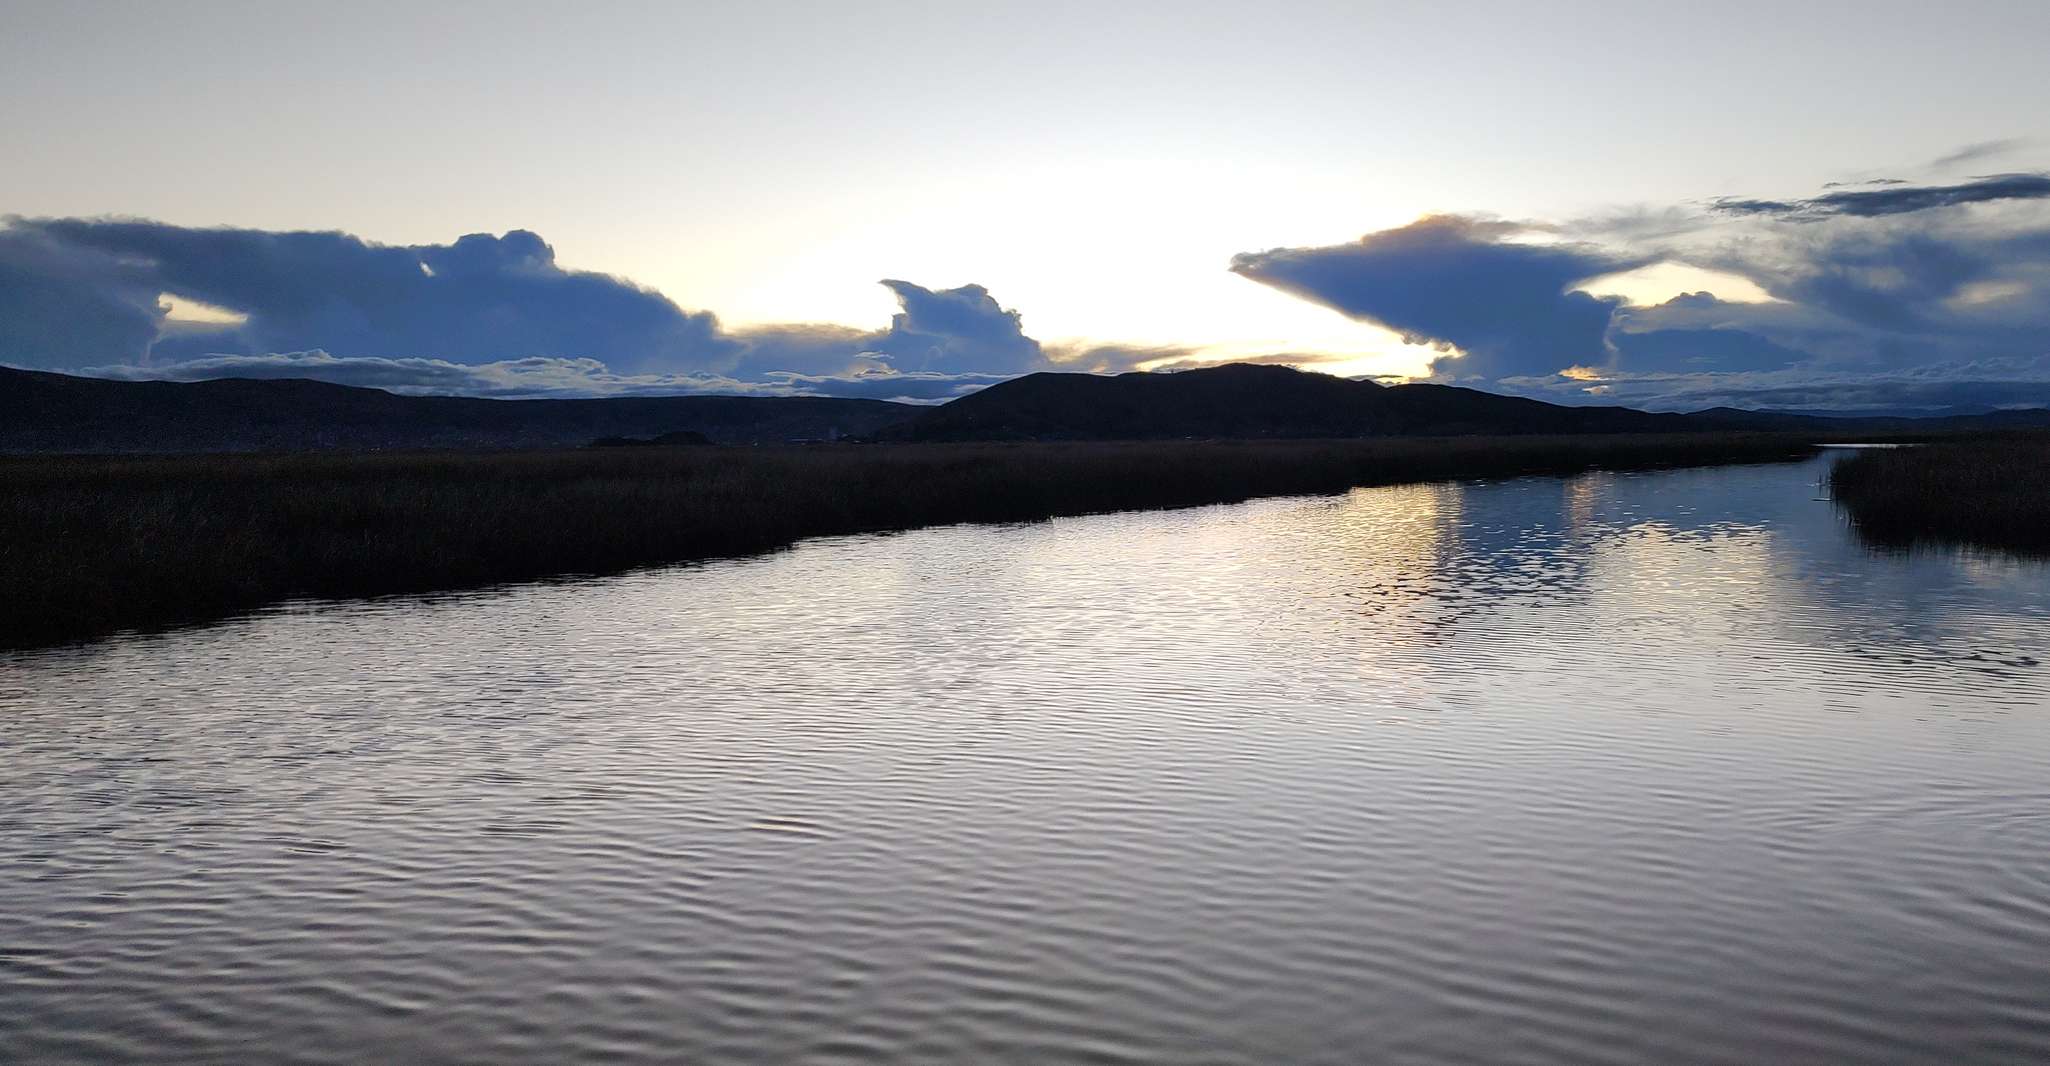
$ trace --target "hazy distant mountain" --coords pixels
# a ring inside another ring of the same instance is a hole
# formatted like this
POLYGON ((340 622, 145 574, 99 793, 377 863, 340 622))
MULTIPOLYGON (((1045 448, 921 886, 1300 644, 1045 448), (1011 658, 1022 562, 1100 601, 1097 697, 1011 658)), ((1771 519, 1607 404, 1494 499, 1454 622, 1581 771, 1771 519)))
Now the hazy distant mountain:
POLYGON ((1419 435, 1641 432, 1682 432, 1699 427, 1688 416, 1647 413, 1621 407, 1570 407, 1441 385, 1415 384, 1388 386, 1268 365, 1237 364, 1166 374, 1133 373, 1114 376, 1044 372, 1004 382, 923 413, 886 434, 914 440, 1143 439, 1194 437, 1296 438, 1419 435))
POLYGON ((193 383, 127 382, 0 368, 0 452, 119 452, 435 448, 491 448, 579 446, 603 437, 646 438, 688 431, 720 443, 780 443, 788 440, 871 434, 916 412, 913 406, 863 399, 693 396, 534 400, 402 396, 380 390, 301 380, 226 379, 193 383))
POLYGON ((1891 413, 1750 411, 1725 406, 1692 413, 1686 417, 1721 428, 1780 430, 1816 430, 1894 433, 1981 431, 2050 428, 2050 410, 2035 408, 1914 416, 1891 413))

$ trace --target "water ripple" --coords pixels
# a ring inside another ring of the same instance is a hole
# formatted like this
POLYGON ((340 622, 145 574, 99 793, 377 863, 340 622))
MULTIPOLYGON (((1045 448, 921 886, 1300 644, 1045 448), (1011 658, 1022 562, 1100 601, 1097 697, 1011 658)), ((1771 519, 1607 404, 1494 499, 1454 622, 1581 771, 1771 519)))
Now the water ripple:
POLYGON ((1340 497, 815 541, 771 557, 421 600, 292 607, 231 624, 0 661, 0 970, 0 1061, 68 1062, 1453 1063, 2042 1062, 2050 1051, 2050 805, 2040 759, 2050 736, 2050 574, 2038 565, 1947 555, 1873 556, 1847 540, 1808 465, 1372 489, 1340 497))

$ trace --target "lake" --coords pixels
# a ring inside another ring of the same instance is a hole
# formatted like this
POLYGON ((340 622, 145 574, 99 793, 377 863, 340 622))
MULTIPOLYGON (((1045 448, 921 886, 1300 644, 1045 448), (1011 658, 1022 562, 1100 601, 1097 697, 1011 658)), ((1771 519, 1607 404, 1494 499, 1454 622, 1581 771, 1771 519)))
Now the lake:
POLYGON ((215 626, 0 660, 0 1062, 1386 1063, 2022 1063, 2050 1057, 2050 568, 1967 553, 1873 554, 1816 488, 1827 458, 1796 464, 1366 489, 1348 495, 812 541, 771 556, 433 598, 290 607, 215 626))

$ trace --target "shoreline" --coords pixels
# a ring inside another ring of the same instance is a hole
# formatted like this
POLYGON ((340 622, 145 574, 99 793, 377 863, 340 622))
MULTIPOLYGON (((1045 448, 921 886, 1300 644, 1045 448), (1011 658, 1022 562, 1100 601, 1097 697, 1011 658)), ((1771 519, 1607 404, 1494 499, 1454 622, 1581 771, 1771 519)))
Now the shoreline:
POLYGON ((1800 460, 1816 451, 1812 433, 1390 438, 1356 440, 680 447, 490 452, 330 453, 0 458, 0 649, 33 649, 224 620, 282 602, 460 590, 776 551, 811 537, 1219 504, 1398 484, 1800 460))

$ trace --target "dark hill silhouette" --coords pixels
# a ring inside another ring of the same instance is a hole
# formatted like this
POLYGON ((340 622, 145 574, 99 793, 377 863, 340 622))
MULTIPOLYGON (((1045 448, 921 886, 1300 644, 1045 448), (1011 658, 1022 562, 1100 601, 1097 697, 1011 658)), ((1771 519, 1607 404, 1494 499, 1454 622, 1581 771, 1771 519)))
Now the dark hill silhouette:
POLYGON ((855 398, 702 396, 510 400, 417 396, 303 380, 225 379, 193 383, 127 382, 0 368, 0 452, 169 452, 537 448, 582 446, 601 440, 686 442, 698 435, 714 444, 778 443, 851 437, 906 441, 1112 440, 1215 438, 1311 439, 1419 435, 1498 435, 1757 430, 1853 434, 1915 434, 2050 426, 2050 410, 2025 410, 1936 418, 1834 418, 1721 408, 1694 414, 1658 414, 1611 406, 1566 406, 1435 384, 1380 385, 1278 366, 1237 364, 1171 373, 1089 374, 1039 373, 1007 381, 935 408, 855 398))
POLYGON ((1187 437, 1357 437, 1362 413, 1376 407, 1380 385, 1300 372, 1285 367, 1237 364, 1168 374, 1133 373, 1111 376, 1070 373, 1037 373, 998 384, 923 413, 890 435, 926 440, 1023 439, 1135 439, 1187 437))
POLYGON ((1684 415, 1652 414, 1620 407, 1570 407, 1442 385, 1420 384, 1385 386, 1271 365, 1235 364, 1169 374, 1131 373, 1112 377, 1069 373, 1040 373, 1004 382, 926 412, 885 434, 912 440, 1022 440, 1155 439, 1188 437, 1303 438, 1425 435, 1644 432, 1682 432, 1703 427, 1684 415))
POLYGON ((499 448, 581 446, 603 437, 648 438, 691 431, 717 443, 780 443, 788 440, 871 434, 916 412, 908 405, 861 399, 701 396, 529 400, 404 396, 378 390, 303 380, 224 379, 192 383, 127 382, 0 368, 0 452, 111 452, 359 450, 414 448, 499 448))
POLYGON ((702 433, 690 430, 682 430, 662 434, 651 438, 619 437, 603 437, 591 442, 589 446, 599 448, 640 447, 705 446, 715 443, 702 433))

